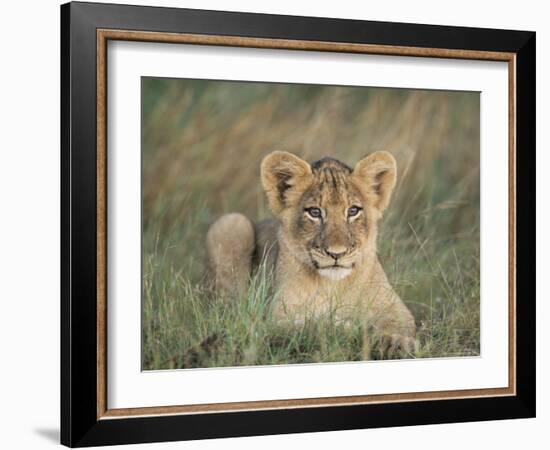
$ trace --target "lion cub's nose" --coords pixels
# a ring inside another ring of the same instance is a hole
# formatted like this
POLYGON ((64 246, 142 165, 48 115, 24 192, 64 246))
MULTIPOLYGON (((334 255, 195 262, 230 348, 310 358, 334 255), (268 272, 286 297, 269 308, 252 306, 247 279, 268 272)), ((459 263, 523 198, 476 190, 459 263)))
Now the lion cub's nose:
POLYGON ((328 255, 335 259, 337 259, 343 256, 344 256, 347 251, 347 248, 343 246, 338 245, 334 245, 326 248, 325 251, 328 255))

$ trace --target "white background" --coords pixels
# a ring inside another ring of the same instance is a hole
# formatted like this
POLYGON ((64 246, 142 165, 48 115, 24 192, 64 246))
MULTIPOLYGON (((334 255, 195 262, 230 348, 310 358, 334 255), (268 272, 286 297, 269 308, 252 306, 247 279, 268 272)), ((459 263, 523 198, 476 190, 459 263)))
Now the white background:
MULTIPOLYGON (((2 59, 0 109, 1 138, 0 189, 2 210, 0 236, 0 270, 2 313, 0 317, 1 366, 0 379, 1 421, 0 446, 8 449, 25 448, 38 449, 55 445, 58 440, 59 405, 59 59, 59 2, 51 0, 6 3, 2 9, 3 24, 1 30, 2 59)), ((544 80, 550 78, 549 62, 550 32, 544 2, 529 0, 521 2, 501 1, 497 3, 464 0, 460 2, 421 1, 355 2, 351 0, 306 2, 283 0, 258 2, 239 0, 230 1, 154 1, 158 5, 349 18, 533 30, 537 31, 537 92, 538 164, 537 177, 538 197, 537 238, 538 380, 548 379, 550 366, 548 351, 544 344, 550 341, 550 329, 542 323, 549 319, 549 286, 543 283, 550 269, 550 263, 543 264, 544 252, 549 252, 550 215, 541 194, 550 192, 550 178, 541 171, 550 165, 548 150, 550 143, 548 130, 550 90, 544 80)), ((231 449, 280 448, 340 447, 363 448, 370 446, 418 449, 462 449, 466 447, 512 449, 527 445, 531 448, 545 448, 548 444, 548 428, 550 424, 550 391, 547 383, 538 383, 538 419, 370 430, 234 439, 201 442, 142 445, 135 448, 231 449)), ((135 4, 152 4, 152 1, 131 0, 135 4)))

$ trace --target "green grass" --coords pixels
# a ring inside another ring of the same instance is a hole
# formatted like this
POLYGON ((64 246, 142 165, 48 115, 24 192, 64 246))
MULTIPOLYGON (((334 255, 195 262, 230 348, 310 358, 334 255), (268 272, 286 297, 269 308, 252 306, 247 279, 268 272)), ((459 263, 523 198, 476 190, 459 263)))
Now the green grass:
POLYGON ((204 238, 209 225, 224 212, 239 211, 254 220, 270 216, 259 181, 259 164, 264 155, 276 149, 291 151, 311 161, 330 154, 352 165, 368 152, 384 149, 392 152, 398 161, 398 184, 390 207, 381 223, 378 244, 380 259, 393 286, 410 308, 419 324, 419 357, 449 357, 479 355, 479 94, 467 93, 218 82, 143 79, 143 280, 142 319, 143 369, 152 369, 352 361, 361 359, 362 331, 358 317, 345 326, 325 319, 292 326, 277 323, 270 314, 271 277, 262 270, 252 276, 249 291, 240 298, 219 298, 206 284, 204 238))

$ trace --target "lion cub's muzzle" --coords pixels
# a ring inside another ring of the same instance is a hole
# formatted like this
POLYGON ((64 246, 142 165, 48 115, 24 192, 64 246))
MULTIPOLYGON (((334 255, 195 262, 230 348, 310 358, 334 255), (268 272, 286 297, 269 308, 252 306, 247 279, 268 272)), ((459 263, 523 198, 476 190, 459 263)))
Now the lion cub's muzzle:
POLYGON ((341 280, 351 274, 354 268, 357 252, 343 246, 332 246, 322 249, 313 249, 311 252, 312 261, 320 276, 336 281, 341 280))

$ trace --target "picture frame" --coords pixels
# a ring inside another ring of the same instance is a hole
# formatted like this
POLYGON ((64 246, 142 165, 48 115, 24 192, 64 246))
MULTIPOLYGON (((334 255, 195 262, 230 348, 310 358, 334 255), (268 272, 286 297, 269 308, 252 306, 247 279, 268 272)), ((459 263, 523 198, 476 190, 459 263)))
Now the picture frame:
POLYGON ((534 417, 535 413, 535 123, 535 36, 532 32, 243 13, 72 2, 61 6, 61 444, 73 447, 321 431, 534 417), (149 42, 175 44, 280 50, 320 52, 479 61, 506 62, 508 70, 508 243, 508 387, 352 396, 332 396, 255 401, 205 403, 201 405, 151 405, 141 408, 108 408, 107 364, 108 321, 107 294, 108 273, 107 240, 108 121, 107 44, 113 41, 149 42))

